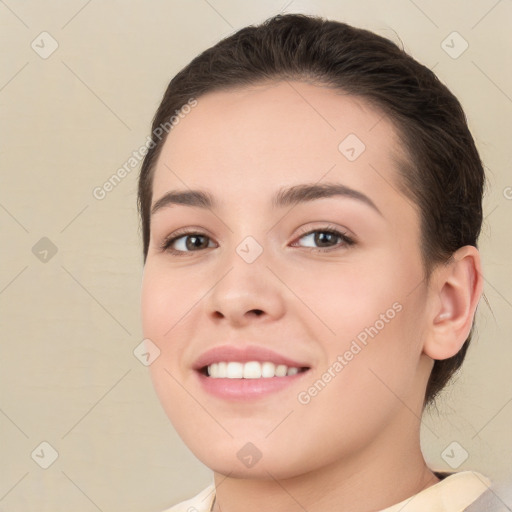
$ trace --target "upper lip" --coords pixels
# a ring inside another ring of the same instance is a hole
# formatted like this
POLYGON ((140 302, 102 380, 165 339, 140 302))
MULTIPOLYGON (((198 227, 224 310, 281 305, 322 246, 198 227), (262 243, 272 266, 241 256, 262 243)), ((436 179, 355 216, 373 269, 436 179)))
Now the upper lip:
POLYGON ((214 363, 235 361, 242 363, 252 361, 267 362, 271 362, 277 365, 281 364, 290 367, 304 368, 309 366, 302 362, 297 361, 289 357, 280 354, 268 348, 253 345, 244 347, 240 347, 231 345, 225 345, 212 348, 203 353, 195 362, 192 367, 196 370, 199 370, 214 363))

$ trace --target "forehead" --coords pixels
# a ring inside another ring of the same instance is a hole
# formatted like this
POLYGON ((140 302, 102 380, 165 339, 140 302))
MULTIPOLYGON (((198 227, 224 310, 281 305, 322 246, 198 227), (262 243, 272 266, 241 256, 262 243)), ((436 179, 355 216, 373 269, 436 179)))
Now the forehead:
POLYGON ((227 195, 239 200, 241 193, 247 201, 258 201, 273 194, 276 188, 305 182, 338 181, 350 187, 362 189, 369 194, 397 194, 397 158, 403 158, 399 136, 390 120, 364 99, 331 88, 293 81, 263 83, 240 88, 211 92, 197 98, 197 105, 181 118, 167 138, 157 163, 153 183, 153 201, 169 189, 204 188, 223 199, 227 195))

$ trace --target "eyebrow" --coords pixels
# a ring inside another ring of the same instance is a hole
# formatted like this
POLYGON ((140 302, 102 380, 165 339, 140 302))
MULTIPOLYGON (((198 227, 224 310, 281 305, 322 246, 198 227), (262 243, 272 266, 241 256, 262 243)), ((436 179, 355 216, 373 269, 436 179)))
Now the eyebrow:
MULTIPOLYGON (((338 183, 324 183, 322 184, 301 184, 286 188, 279 189, 272 198, 271 202, 272 208, 282 208, 319 199, 340 196, 355 199, 369 206, 382 216, 381 211, 370 198, 361 192, 338 183)), ((184 205, 208 209, 217 209, 218 203, 214 196, 208 192, 203 190, 177 190, 168 192, 155 202, 151 209, 151 215, 165 207, 169 207, 173 205, 184 205)))

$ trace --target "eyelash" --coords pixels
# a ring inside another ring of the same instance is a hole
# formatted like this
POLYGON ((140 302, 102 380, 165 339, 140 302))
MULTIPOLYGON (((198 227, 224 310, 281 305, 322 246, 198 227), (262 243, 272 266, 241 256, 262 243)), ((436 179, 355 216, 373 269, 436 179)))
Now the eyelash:
MULTIPOLYGON (((172 244, 179 239, 190 235, 202 236, 209 238, 206 234, 184 228, 173 233, 164 239, 160 246, 160 250, 168 252, 176 256, 183 256, 189 253, 200 252, 198 251, 181 251, 170 248, 172 244)), ((299 234, 298 240, 304 237, 316 233, 328 233, 338 236, 346 246, 351 246, 356 243, 354 239, 350 237, 345 233, 340 231, 332 226, 328 225, 326 226, 311 230, 305 230, 299 234)), ((307 248, 312 252, 328 253, 341 247, 333 246, 335 247, 323 248, 315 248, 313 247, 307 248)))

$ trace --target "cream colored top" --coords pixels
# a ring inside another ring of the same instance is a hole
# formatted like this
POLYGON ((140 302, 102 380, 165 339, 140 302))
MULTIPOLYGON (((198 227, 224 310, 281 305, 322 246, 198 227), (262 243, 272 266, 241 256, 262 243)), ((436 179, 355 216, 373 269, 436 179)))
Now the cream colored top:
MULTIPOLYGON (((472 471, 463 471, 447 476, 435 485, 431 486, 409 498, 378 512, 461 512, 465 510, 486 492, 491 485, 490 480, 479 473, 472 471)), ((211 512, 215 496, 215 486, 212 484, 190 499, 182 502, 162 512, 211 512)))

